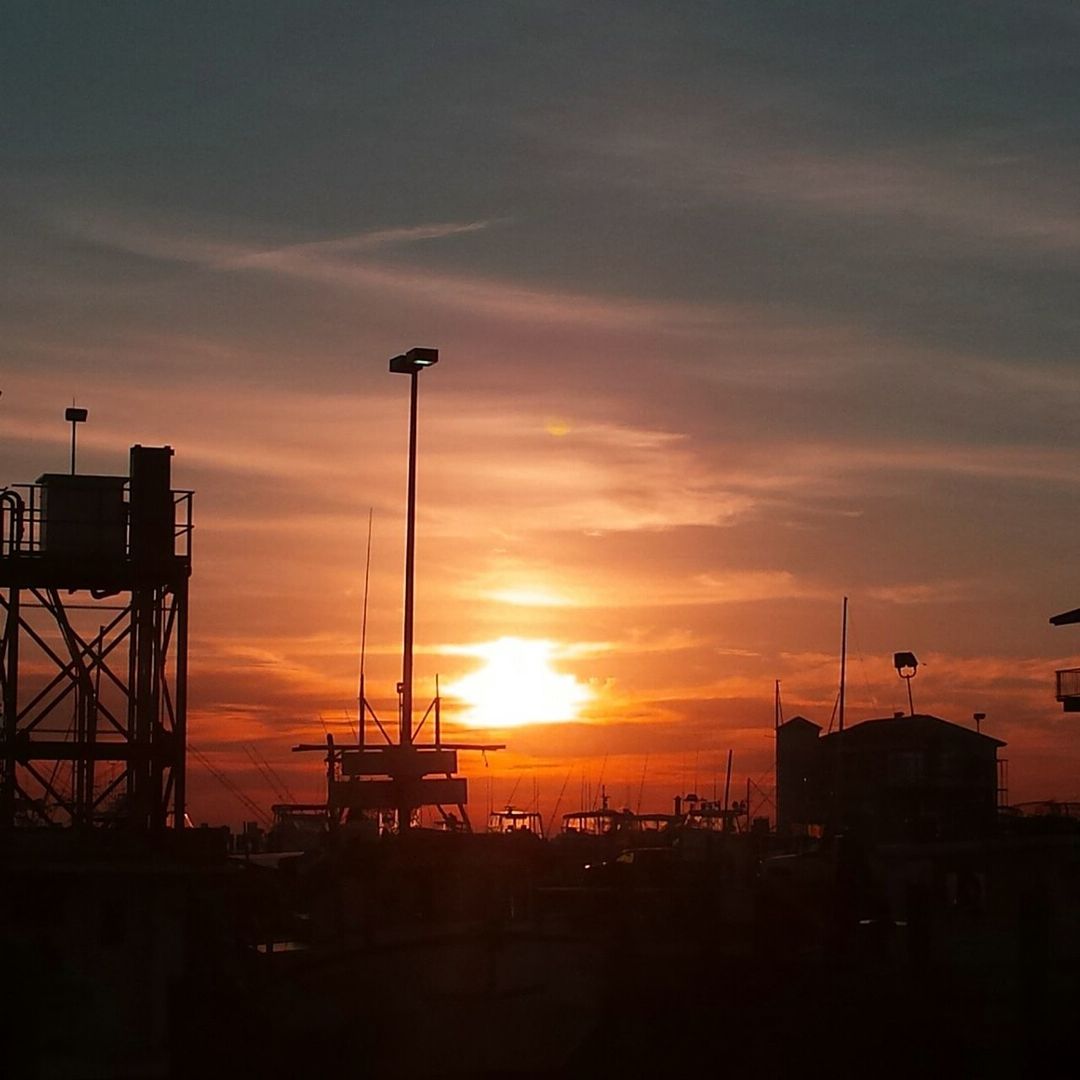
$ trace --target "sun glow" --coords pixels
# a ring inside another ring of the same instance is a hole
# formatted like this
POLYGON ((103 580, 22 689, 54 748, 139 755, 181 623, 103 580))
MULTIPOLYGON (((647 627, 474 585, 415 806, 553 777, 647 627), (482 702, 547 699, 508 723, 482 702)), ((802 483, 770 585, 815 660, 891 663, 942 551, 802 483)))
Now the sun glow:
POLYGON ((554 646, 550 641, 506 637, 469 650, 486 661, 485 666, 446 687, 445 694, 463 701, 468 707, 461 719, 470 726, 493 728, 519 727, 526 724, 563 722, 578 719, 581 707, 593 697, 592 691, 570 674, 561 674, 554 670, 551 663, 554 646))

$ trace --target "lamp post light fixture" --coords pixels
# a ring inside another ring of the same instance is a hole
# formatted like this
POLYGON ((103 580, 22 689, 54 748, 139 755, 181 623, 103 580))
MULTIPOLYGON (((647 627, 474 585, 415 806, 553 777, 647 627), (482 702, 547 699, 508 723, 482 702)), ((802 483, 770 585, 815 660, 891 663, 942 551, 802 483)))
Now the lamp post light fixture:
POLYGON ((909 714, 913 716, 914 711, 911 687, 911 679, 915 676, 918 666, 918 660, 912 652, 908 651, 894 653, 894 665, 900 678, 906 681, 909 701, 909 714))
POLYGON ((86 421, 88 417, 88 409, 78 407, 73 406, 66 409, 65 414, 65 420, 71 423, 71 439, 70 472, 74 477, 76 471, 76 434, 77 424, 86 421))
MULTIPOLYGON (((389 359, 389 372, 411 375, 409 447, 407 500, 403 650, 399 729, 399 742, 401 746, 412 745, 413 657, 413 608, 414 586, 417 426, 418 377, 419 371, 438 363, 438 349, 416 347, 403 354, 389 359)), ((407 822, 399 822, 399 828, 408 828, 407 822)))

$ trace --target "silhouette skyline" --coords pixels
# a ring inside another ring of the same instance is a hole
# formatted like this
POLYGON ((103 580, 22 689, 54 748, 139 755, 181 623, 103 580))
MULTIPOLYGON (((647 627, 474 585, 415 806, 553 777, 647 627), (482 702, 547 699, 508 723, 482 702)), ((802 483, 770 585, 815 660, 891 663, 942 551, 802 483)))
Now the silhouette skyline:
MULTIPOLYGON (((73 393, 91 415, 79 432, 79 471, 118 474, 131 442, 177 447, 177 485, 199 492, 192 592, 190 738, 262 804, 273 794, 243 748, 256 745, 301 795, 321 791, 320 770, 288 757, 287 746, 322 729, 348 733, 355 686, 368 508, 374 508, 368 650, 370 691, 391 716, 399 655, 406 410, 383 359, 413 342, 435 343, 445 359, 425 389, 420 452, 416 651, 417 699, 470 676, 502 638, 549 643, 550 669, 589 691, 578 721, 465 731, 510 743, 472 785, 482 807, 538 785, 548 810, 563 786, 664 809, 674 792, 711 787, 732 747, 738 777, 772 768, 772 682, 781 679, 785 709, 827 727, 837 691, 840 597, 852 597, 847 707, 852 722, 908 708, 889 657, 910 647, 923 661, 914 689, 918 711, 965 725, 983 711, 983 732, 1008 742, 1015 800, 1080 796, 1075 729, 1053 699, 1053 670, 1075 666, 1080 643, 1046 619, 1075 601, 1077 333, 1076 17, 1051 2, 980 10, 907 4, 887 17, 846 3, 767 9, 748 3, 676 14, 640 4, 549 10, 541 5, 466 5, 453 12, 262 4, 258 19, 220 11, 212 26, 181 12, 27 11, 5 17, 4 251, 2 443, 5 485, 66 469, 69 433, 61 416, 73 393)), ((246 813, 202 768, 191 768, 190 807, 199 820, 236 822, 246 813)), ((447 699, 451 728, 465 708, 447 699)))

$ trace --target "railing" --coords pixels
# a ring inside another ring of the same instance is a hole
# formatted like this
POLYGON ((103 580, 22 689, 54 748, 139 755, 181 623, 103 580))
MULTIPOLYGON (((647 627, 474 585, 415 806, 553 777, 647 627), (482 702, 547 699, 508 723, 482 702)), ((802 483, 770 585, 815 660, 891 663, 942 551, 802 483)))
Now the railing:
POLYGON ((5 488, 0 491, 0 556, 17 552, 22 544, 25 526, 25 500, 16 488, 5 488))
POLYGON ((175 490, 172 492, 174 501, 174 554, 190 561, 194 526, 193 519, 193 490, 175 490))
MULTIPOLYGON (((39 557, 47 554, 46 531, 45 486, 40 484, 20 484, 0 489, 0 557, 39 557)), ((173 490, 172 494, 174 507, 173 524, 174 541, 172 555, 189 561, 191 554, 193 529, 193 490, 173 490)), ((130 513, 130 484, 124 484, 122 557, 127 558, 131 556, 130 513)), ((60 521, 60 525, 85 524, 60 521)), ((92 528, 96 523, 88 520, 85 525, 92 528)))
POLYGON ((1067 702, 1073 700, 1080 700, 1080 668, 1058 670, 1056 674, 1056 700, 1060 702, 1067 702))

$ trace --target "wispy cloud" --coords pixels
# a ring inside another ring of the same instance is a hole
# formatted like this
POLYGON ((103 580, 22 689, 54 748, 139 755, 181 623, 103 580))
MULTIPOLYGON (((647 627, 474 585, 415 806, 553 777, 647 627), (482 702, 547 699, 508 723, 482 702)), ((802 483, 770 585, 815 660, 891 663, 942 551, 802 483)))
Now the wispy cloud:
MULTIPOLYGON (((68 216, 60 225, 69 234, 111 249, 220 272, 254 272, 319 283, 339 289, 408 297, 430 304, 492 318, 550 326, 589 328, 628 335, 645 330, 664 336, 701 338, 718 336, 740 340, 746 348, 766 334, 775 340, 799 325, 794 311, 786 316, 775 306, 701 304, 604 295, 556 287, 540 288, 505 279, 481 277, 470 273, 430 269, 413 262, 385 258, 394 248, 481 232, 506 223, 504 219, 393 228, 332 238, 267 245, 254 238, 243 243, 215 236, 211 225, 184 227, 104 213, 68 216)), ((821 337, 821 328, 802 327, 803 336, 821 337)))
MULTIPOLYGON (((162 260, 225 270, 249 268, 264 269, 298 265, 303 259, 312 261, 388 250, 480 232, 500 223, 495 220, 435 223, 383 228, 317 240, 289 241, 268 246, 259 243, 255 237, 245 242, 223 239, 206 229, 209 223, 177 225, 102 209, 91 213, 85 211, 71 212, 57 217, 57 227, 61 231, 82 240, 116 250, 162 260)), ((227 231, 235 235, 235 226, 227 231)))
POLYGON ((941 581, 935 582, 873 587, 867 591, 867 599, 901 606, 918 605, 940 605, 955 602, 969 597, 978 587, 976 583, 955 581, 941 581))
POLYGON ((1022 185, 1020 172, 988 151, 958 147, 946 158, 939 145, 927 141, 886 149, 859 148, 823 150, 801 144, 787 132, 762 128, 751 131, 712 115, 676 118, 652 111, 631 112, 597 118, 586 129, 548 135, 573 150, 574 171, 581 174, 591 166, 595 183, 646 188, 667 204, 678 194, 690 194, 707 203, 749 201, 853 220, 890 221, 910 228, 913 222, 927 229, 920 239, 933 242, 933 229, 965 234, 969 241, 1009 241, 1033 250, 1072 252, 1080 250, 1080 225, 1071 196, 1072 180, 1068 174, 1039 177, 1039 197, 1033 200, 1031 184, 1022 185))
POLYGON ((494 220, 463 223, 449 223, 380 229, 354 235, 318 241, 289 244, 228 259, 218 264, 225 269, 257 267, 262 263, 274 263, 292 256, 346 256, 396 248, 423 242, 457 237, 486 230, 496 224, 494 220))

